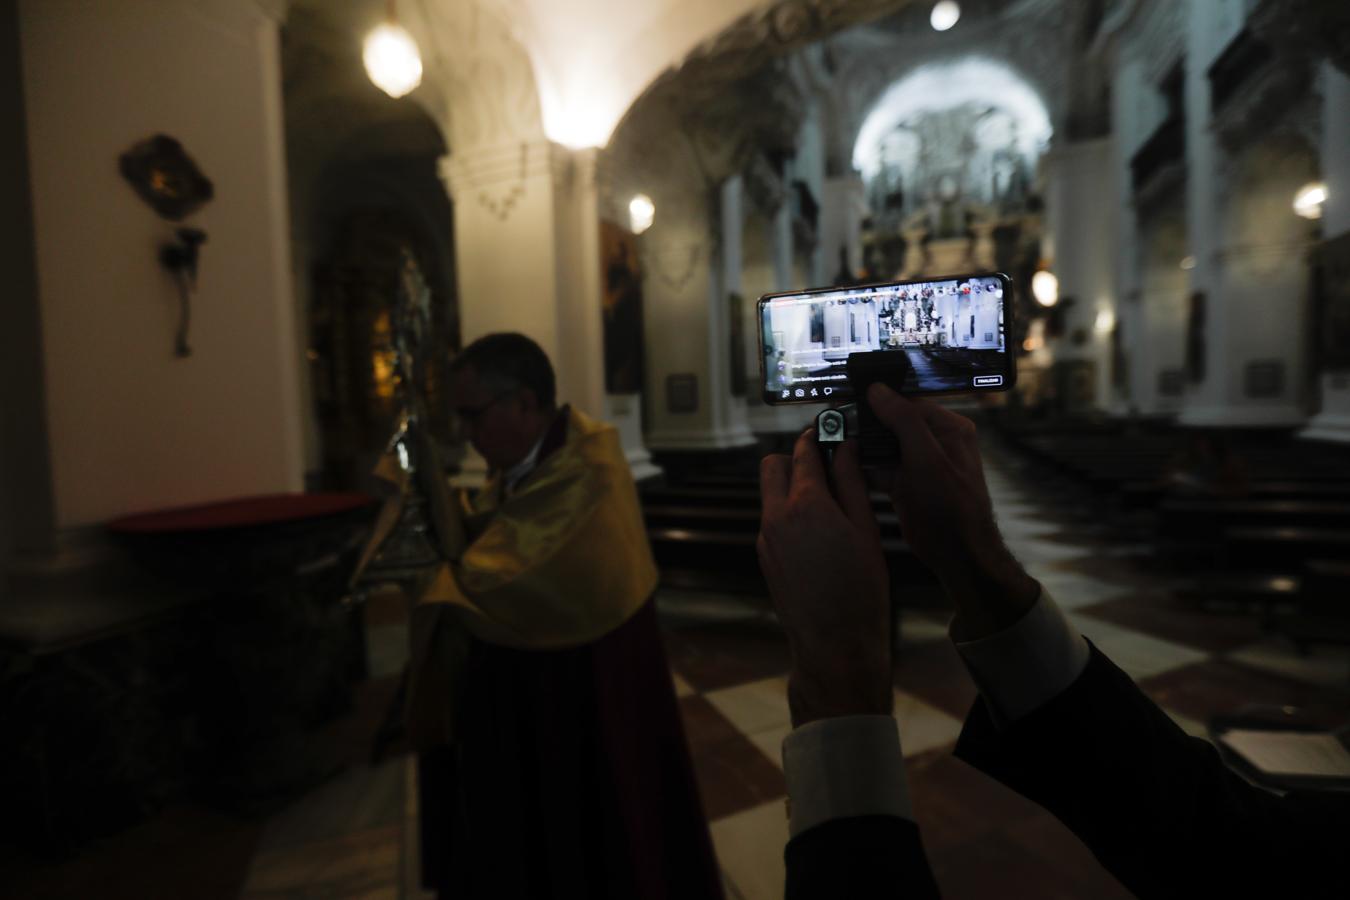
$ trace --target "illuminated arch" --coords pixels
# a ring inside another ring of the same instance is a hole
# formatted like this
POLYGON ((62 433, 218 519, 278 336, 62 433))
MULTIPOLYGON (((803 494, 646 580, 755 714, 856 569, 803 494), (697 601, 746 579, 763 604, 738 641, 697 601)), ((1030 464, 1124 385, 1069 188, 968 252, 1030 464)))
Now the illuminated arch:
POLYGON ((868 179, 879 170, 883 142, 896 127, 920 113, 949 109, 966 103, 984 103, 1007 112, 1017 122, 1018 146, 1030 161, 1047 148, 1052 132, 1049 114, 1039 94, 1016 72, 1004 63, 984 57, 966 57, 955 60, 921 65, 890 85, 874 104, 864 120, 853 148, 853 163, 868 179))

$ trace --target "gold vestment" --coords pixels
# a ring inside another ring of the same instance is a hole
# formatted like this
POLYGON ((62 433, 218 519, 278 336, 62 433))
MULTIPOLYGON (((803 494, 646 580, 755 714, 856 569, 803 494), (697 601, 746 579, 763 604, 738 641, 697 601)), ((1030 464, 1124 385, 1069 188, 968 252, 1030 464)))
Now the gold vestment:
POLYGON ((412 655, 408 691, 407 719, 410 738, 419 748, 448 742, 453 734, 453 709, 470 635, 484 642, 521 649, 557 649, 591 643, 623 624, 648 600, 656 586, 657 576, 635 488, 616 430, 573 409, 567 415, 565 443, 542 459, 506 497, 499 472, 472 499, 464 493, 458 499, 466 545, 457 560, 441 566, 414 608, 411 624, 412 655))

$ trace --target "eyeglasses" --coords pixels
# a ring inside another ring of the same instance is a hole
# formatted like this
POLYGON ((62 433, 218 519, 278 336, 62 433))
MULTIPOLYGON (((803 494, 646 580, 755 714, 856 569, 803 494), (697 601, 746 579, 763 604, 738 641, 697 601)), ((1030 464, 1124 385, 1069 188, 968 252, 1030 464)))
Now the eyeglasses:
POLYGON ((487 411, 502 400, 514 393, 514 389, 500 392, 484 403, 476 407, 460 407, 451 409, 452 422, 461 430, 468 427, 475 427, 487 411))

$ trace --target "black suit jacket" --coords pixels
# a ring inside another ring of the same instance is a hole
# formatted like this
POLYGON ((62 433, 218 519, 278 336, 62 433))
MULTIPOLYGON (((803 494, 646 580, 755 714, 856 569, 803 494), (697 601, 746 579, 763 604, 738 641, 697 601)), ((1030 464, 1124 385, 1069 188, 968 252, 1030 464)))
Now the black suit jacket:
MULTIPOLYGON (((1000 730, 982 699, 976 701, 956 746, 956 756, 1052 812, 1086 844, 1108 870, 1141 899, 1197 896, 1350 897, 1350 868, 1345 862, 1350 840, 1350 794, 1291 794, 1281 797, 1250 785, 1226 768, 1209 742, 1188 736, 1121 671, 1094 647, 1085 671, 1068 689, 1034 712, 1000 730)), ((865 817, 828 822, 797 837, 787 847, 787 897, 904 897, 937 895, 914 825, 893 817, 865 817), (848 889, 840 892, 830 878, 845 878, 848 889)))

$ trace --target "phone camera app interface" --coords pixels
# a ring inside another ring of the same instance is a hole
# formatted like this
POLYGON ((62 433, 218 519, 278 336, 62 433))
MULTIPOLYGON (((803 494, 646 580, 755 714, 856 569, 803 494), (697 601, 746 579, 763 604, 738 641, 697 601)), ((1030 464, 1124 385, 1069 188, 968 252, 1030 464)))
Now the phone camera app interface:
POLYGON ((913 393, 1002 387, 1006 365, 1002 280, 993 276, 966 279, 842 289, 830 292, 774 297, 763 304, 762 319, 766 399, 804 400, 846 399, 852 397, 847 378, 847 358, 854 352, 892 351, 904 372, 904 389, 913 393))

